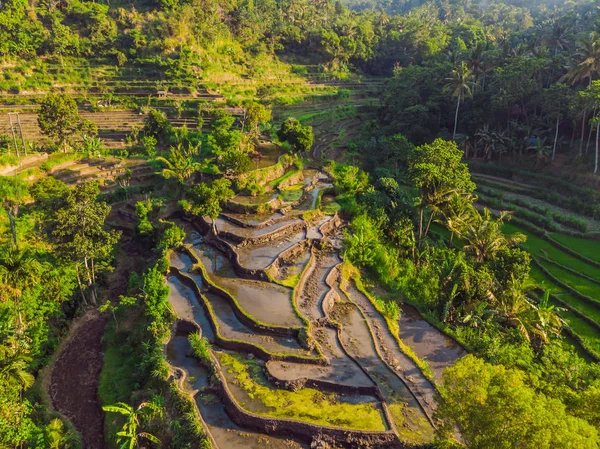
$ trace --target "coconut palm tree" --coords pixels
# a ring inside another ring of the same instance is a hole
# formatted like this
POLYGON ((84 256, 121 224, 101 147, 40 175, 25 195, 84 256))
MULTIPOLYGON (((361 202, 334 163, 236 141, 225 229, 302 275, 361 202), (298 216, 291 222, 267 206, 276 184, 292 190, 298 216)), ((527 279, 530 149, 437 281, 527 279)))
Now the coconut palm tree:
MULTIPOLYGON (((585 39, 579 42, 577 51, 575 55, 573 67, 568 72, 560 81, 569 81, 573 86, 587 80, 589 88, 591 87, 593 79, 600 73, 600 33, 594 31, 585 39)), ((580 145, 580 154, 582 153, 584 138, 585 123, 587 116, 584 110, 582 121, 582 133, 580 145)))
POLYGON ((54 417, 46 427, 45 436, 46 447, 49 449, 65 449, 71 447, 71 443, 76 442, 76 437, 64 424, 60 419, 54 417))
POLYGON ((531 343, 531 330, 533 325, 531 319, 532 303, 526 297, 521 284, 512 277, 505 290, 499 296, 496 301, 496 307, 499 316, 499 320, 504 322, 509 326, 517 329, 523 338, 531 343))
POLYGON ((509 220, 510 212, 502 211, 497 219, 493 218, 489 209, 485 208, 481 215, 474 206, 471 206, 471 213, 469 218, 460 217, 450 218, 447 223, 448 229, 457 235, 459 239, 465 242, 464 247, 465 252, 473 254, 477 262, 482 262, 491 259, 495 253, 508 247, 512 247, 525 241, 525 236, 521 234, 513 234, 509 236, 505 235, 502 231, 502 227, 505 221, 509 220))
POLYGON ((156 160, 162 162, 166 167, 161 170, 160 174, 167 179, 175 179, 181 187, 186 184, 193 174, 200 170, 201 166, 197 161, 196 163, 189 152, 184 149, 181 143, 176 147, 171 147, 168 158, 162 157, 157 157, 156 160))
POLYGON ((453 95, 451 96, 457 98, 457 102, 455 114, 453 137, 453 141, 456 137, 456 136, 460 104, 466 97, 470 97, 472 93, 470 85, 472 77, 472 73, 465 62, 463 62, 452 71, 452 76, 446 80, 450 81, 444 88, 453 95))
MULTIPOLYGON (((15 247, 10 247, 0 254, 0 285, 4 286, 3 290, 4 294, 14 300, 15 304, 17 327, 16 325, 17 333, 21 333, 23 325, 20 301, 24 290, 38 282, 42 269, 42 265, 25 251, 21 251, 15 247)), ((0 294, 0 299, 5 295, 0 294)))
POLYGON ((544 38, 544 40, 550 47, 554 49, 554 57, 558 56, 559 51, 564 50, 566 46, 570 43, 570 25, 562 23, 558 21, 553 21, 551 28, 544 38))
POLYGON ((586 80, 590 85, 592 81, 600 72, 600 33, 594 31, 586 38, 580 41, 578 45, 578 49, 575 55, 575 64, 562 79, 569 81, 573 84, 578 84, 586 80))
POLYGON ((147 402, 143 402, 136 408, 122 402, 109 406, 104 406, 102 410, 112 413, 117 413, 122 415, 127 419, 121 431, 117 432, 117 442, 120 444, 119 449, 133 449, 139 447, 140 441, 145 440, 156 444, 160 444, 160 440, 152 434, 140 430, 142 424, 162 413, 161 409, 154 400, 147 402))
POLYGON ((23 401, 23 391, 32 386, 34 382, 34 376, 26 370, 31 360, 31 359, 25 352, 18 348, 5 352, 0 360, 0 381, 5 382, 10 385, 17 385, 20 390, 20 396, 21 404, 23 401))
POLYGON ((15 176, 13 177, 0 177, 0 200, 2 207, 6 212, 8 216, 10 229, 12 238, 12 243, 15 248, 18 248, 16 229, 16 220, 24 197, 27 193, 27 186, 21 178, 15 176))
POLYGON ((531 328, 532 337, 536 341, 538 346, 549 343, 550 339, 550 336, 558 337, 564 324, 564 322, 557 313, 558 312, 565 309, 557 308, 549 303, 550 292, 546 291, 537 305, 532 305, 532 321, 533 325, 531 328))

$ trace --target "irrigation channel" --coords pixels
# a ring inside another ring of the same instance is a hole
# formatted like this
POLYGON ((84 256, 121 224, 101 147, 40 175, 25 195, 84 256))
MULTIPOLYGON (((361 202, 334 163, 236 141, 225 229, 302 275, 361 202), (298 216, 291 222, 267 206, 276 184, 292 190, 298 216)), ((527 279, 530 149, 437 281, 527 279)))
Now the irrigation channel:
MULTIPOLYGON (((439 381, 443 368, 454 363, 465 352, 446 336, 425 322, 415 310, 407 308, 400 320, 400 333, 396 334, 357 279, 345 273, 340 253, 343 222, 339 216, 313 212, 321 190, 328 186, 320 176, 316 182, 305 183, 302 198, 294 204, 279 204, 278 208, 258 207, 263 213, 241 214, 226 210, 216 221, 218 235, 213 235, 211 219, 183 218, 179 221, 188 233, 184 248, 170 254, 170 273, 166 281, 170 288, 170 302, 178 318, 166 351, 175 381, 181 390, 192 396, 207 432, 217 448, 384 447, 426 446, 433 438, 436 387, 402 349, 400 336, 419 358, 429 361, 434 380, 439 381), (195 358, 188 336, 197 332, 209 342, 210 360, 195 358)), ((274 195, 266 195, 264 200, 270 202, 274 195)))

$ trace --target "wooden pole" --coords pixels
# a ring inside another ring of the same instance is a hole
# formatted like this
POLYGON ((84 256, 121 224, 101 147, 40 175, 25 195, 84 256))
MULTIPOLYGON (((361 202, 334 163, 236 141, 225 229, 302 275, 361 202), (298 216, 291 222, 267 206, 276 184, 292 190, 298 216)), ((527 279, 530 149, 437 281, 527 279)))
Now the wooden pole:
POLYGON ((12 114, 14 113, 8 113, 11 131, 15 148, 15 153, 18 159, 19 156, 20 157, 15 133, 12 118, 12 114))
POLYGON ((22 130, 22 128, 20 120, 20 116, 18 112, 16 114, 19 131, 22 143, 25 156, 27 156, 27 147, 22 130))

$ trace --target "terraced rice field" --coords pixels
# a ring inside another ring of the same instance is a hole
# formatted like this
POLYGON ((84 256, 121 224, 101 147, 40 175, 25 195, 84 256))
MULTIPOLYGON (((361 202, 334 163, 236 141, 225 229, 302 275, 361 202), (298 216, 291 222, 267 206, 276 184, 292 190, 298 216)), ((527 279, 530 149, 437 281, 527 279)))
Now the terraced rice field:
MULTIPOLYGON (((592 239, 592 235, 576 235, 576 231, 557 222, 557 226, 575 234, 571 235, 559 232, 544 233, 542 230, 535 233, 529 228, 537 228, 532 222, 526 226, 522 223, 508 223, 503 227, 508 233, 519 232, 528 236, 523 248, 530 252, 534 260, 530 276, 534 284, 552 294, 551 301, 556 306, 574 338, 571 343, 575 344, 580 352, 589 358, 600 360, 600 241, 592 239)), ((502 198, 509 200, 517 198, 531 202, 533 209, 542 209, 563 214, 569 214, 587 223, 590 232, 596 232, 600 227, 600 222, 589 217, 578 216, 541 200, 529 196, 536 187, 528 184, 482 175, 476 175, 475 180, 491 192, 499 192, 502 198)))
MULTIPOLYGON (((341 244, 339 220, 317 215, 300 230, 285 231, 286 225, 303 223, 300 213, 315 206, 311 195, 306 203, 288 212, 289 218, 277 211, 268 214, 247 216, 226 211, 217 221, 223 235, 189 235, 185 252, 171 253, 170 301, 179 319, 178 331, 166 348, 171 365, 184 373, 179 386, 194 395, 197 408, 218 448, 257 447, 257 438, 268 447, 305 447, 318 441, 330 441, 337 446, 358 447, 399 447, 403 444, 425 444, 432 440, 435 423, 435 386, 402 350, 397 339, 369 298, 356 287, 353 280, 343 278, 338 250, 341 244), (191 332, 199 332, 209 343, 211 358, 210 366, 188 356, 191 350, 184 337, 191 332), (216 376, 221 380, 217 385, 209 380, 216 376), (254 238, 267 239, 255 245, 254 238)), ((422 345, 417 348, 423 358, 435 359, 439 370, 453 363, 461 354, 454 351, 444 358, 435 353, 444 352, 445 342, 438 347, 422 345)), ((432 328, 427 331, 440 341, 447 342, 447 337, 432 328)), ((421 338, 407 324, 407 331, 413 344, 421 338)), ((209 229, 206 223, 196 223, 196 229, 209 229)), ((425 322, 416 313, 412 322, 425 322)))

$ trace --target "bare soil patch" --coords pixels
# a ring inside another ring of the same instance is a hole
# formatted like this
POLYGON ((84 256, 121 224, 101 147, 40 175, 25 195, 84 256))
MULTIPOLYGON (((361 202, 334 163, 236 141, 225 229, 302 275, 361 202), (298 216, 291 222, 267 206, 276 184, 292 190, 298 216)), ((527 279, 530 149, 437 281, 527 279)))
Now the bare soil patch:
POLYGON ((51 377, 50 396, 53 407, 69 418, 76 428, 82 435, 84 449, 104 449, 104 414, 97 394, 100 375, 103 363, 103 350, 101 341, 107 322, 107 317, 93 311, 83 318, 84 323, 78 327, 56 361, 51 377))

